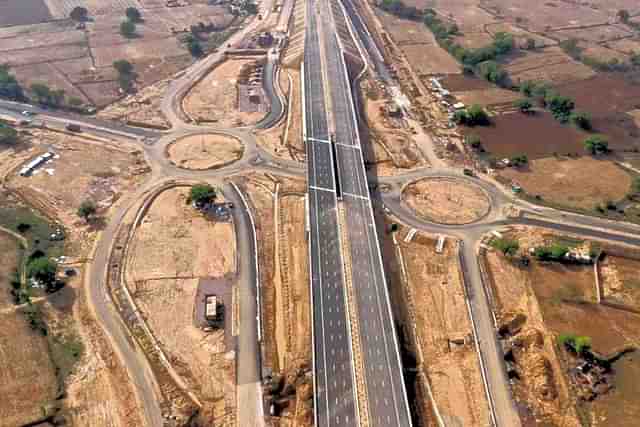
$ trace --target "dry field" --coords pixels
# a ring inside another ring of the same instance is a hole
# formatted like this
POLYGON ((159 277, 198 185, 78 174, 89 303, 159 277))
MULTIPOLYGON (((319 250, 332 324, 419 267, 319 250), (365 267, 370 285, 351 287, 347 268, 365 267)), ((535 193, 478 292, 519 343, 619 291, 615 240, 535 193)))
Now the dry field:
POLYGON ((492 43, 493 39, 492 35, 484 31, 475 33, 466 32, 463 34, 455 37, 453 41, 463 47, 469 49, 476 49, 484 47, 489 45, 492 43))
POLYGON ((454 20, 463 32, 479 32, 483 30, 486 25, 495 22, 495 18, 484 10, 478 7, 479 0, 404 0, 405 4, 416 7, 419 9, 432 8, 437 11, 440 15, 454 20))
POLYGON ((463 91, 465 92, 454 92, 453 94, 456 98, 458 100, 468 105, 478 104, 488 106, 511 105, 518 99, 522 98, 521 93, 496 87, 491 87, 486 89, 463 91))
POLYGON ((492 36, 499 32, 505 32, 513 35, 516 47, 526 47, 526 43, 528 39, 533 39, 536 44, 536 48, 541 48, 557 44, 558 43, 554 40, 545 36, 527 31, 520 27, 504 21, 493 24, 489 24, 485 26, 485 30, 492 36))
POLYGON ((553 46, 533 51, 528 51, 524 54, 520 54, 510 59, 508 63, 505 65, 505 69, 509 74, 514 83, 528 80, 553 82, 558 85, 569 82, 586 79, 595 75, 592 69, 574 60, 567 55, 557 46, 553 46))
POLYGON ((9 427, 27 424, 43 418, 43 408, 50 408, 56 396, 57 385, 54 367, 50 359, 47 341, 39 332, 31 329, 23 313, 15 307, 9 294, 11 276, 18 266, 18 242, 11 236, 0 230, 0 251, 3 261, 0 267, 0 355, 0 395, 4 397, 0 402, 0 426, 9 427))
POLYGON ((183 104, 186 113, 195 120, 199 122, 214 122, 222 127, 251 125, 263 118, 264 113, 256 112, 241 112, 239 108, 239 79, 242 69, 246 67, 252 67, 256 64, 254 59, 229 59, 219 65, 190 91, 184 99, 183 104))
POLYGON ((447 224, 467 224, 478 220, 486 215, 490 209, 490 204, 487 194, 478 186, 462 180, 446 178, 426 178, 407 185, 403 190, 403 202, 421 218, 438 223, 447 224))
POLYGON ((0 57, 13 68, 19 80, 28 87, 32 82, 43 81, 52 87, 65 90, 67 95, 77 97, 88 103, 103 107, 120 97, 112 65, 114 60, 127 59, 133 63, 138 74, 138 86, 143 87, 165 79, 189 64, 192 60, 185 48, 178 41, 173 31, 182 31, 201 22, 210 23, 221 30, 234 24, 234 19, 225 7, 208 5, 200 1, 187 7, 168 8, 162 3, 154 4, 132 0, 89 1, 71 0, 60 2, 49 0, 48 4, 56 21, 30 25, 18 25, 0 29, 0 57), (125 19, 124 10, 129 4, 140 8, 144 21, 136 26, 139 37, 128 40, 119 35, 119 25, 125 19), (86 24, 86 29, 77 29, 75 23, 67 19, 69 11, 76 5, 86 5, 93 19, 86 24))
POLYGON ((640 52, 640 40, 628 38, 624 39, 606 43, 605 46, 615 51, 623 53, 629 55, 640 52))
POLYGON ((366 102, 367 121, 369 125, 369 139, 372 143, 373 153, 366 153, 368 158, 372 154, 375 159, 367 159, 376 165, 377 174, 385 176, 396 174, 408 169, 425 166, 427 163, 408 130, 403 127, 400 120, 389 117, 384 108, 386 103, 384 99, 374 101, 368 98, 366 102))
POLYGON ((204 134, 202 135, 193 135, 182 138, 170 144, 167 149, 168 157, 172 163, 184 169, 197 170, 214 169, 222 167, 238 160, 242 157, 244 150, 243 144, 236 138, 218 134, 204 134))
POLYGON ((640 279, 637 274, 640 270, 640 263, 638 254, 630 251, 624 251, 628 253, 621 253, 613 255, 607 254, 599 265, 599 270, 601 277, 603 292, 603 297, 607 300, 630 307, 636 310, 640 310, 640 279))
POLYGON ((631 188, 632 179, 629 174, 609 160, 602 160, 589 157, 582 157, 577 159, 553 158, 548 158, 532 160, 528 168, 523 169, 515 168, 508 168, 499 172, 501 176, 518 183, 529 194, 542 196, 543 200, 556 204, 573 208, 592 210, 596 205, 611 201, 617 201, 624 198, 631 188))
POLYGON ((97 117, 112 120, 118 120, 131 125, 144 126, 162 129, 168 129, 170 125, 164 116, 161 110, 161 103, 165 92, 169 84, 169 80, 163 80, 144 88, 135 94, 130 95, 121 100, 110 105, 98 112, 97 117))
MULTIPOLYGON (((584 418, 590 419, 590 425, 598 426, 613 425, 633 425, 638 414, 637 405, 640 394, 633 384, 640 374, 637 356, 635 352, 614 362, 612 378, 613 390, 599 395, 591 402, 576 400, 577 392, 573 387, 567 389, 567 369, 572 363, 564 350, 552 344, 559 334, 567 333, 590 336, 593 350, 606 357, 630 345, 637 347, 639 341, 638 330, 640 323, 637 314, 595 303, 595 279, 593 266, 568 266, 557 264, 532 262, 528 268, 519 267, 517 263, 490 251, 486 257, 497 302, 499 323, 503 324, 519 314, 526 316, 521 332, 515 332, 515 340, 527 342, 526 352, 520 356, 526 361, 530 358, 529 354, 537 354, 541 350, 547 359, 546 363, 537 362, 546 378, 534 378, 530 383, 528 379, 534 371, 525 364, 521 372, 525 377, 515 385, 516 396, 526 396, 526 388, 531 394, 528 402, 537 418, 547 418, 563 425, 576 425, 575 412, 577 406, 584 418), (547 391, 543 396, 535 396, 535 388, 547 391)), ((523 228, 509 233, 510 237, 519 239, 522 254, 530 247, 544 243, 548 244, 560 237, 539 230, 523 228)), ((519 351, 513 349, 518 364, 519 351)))
POLYGON ((402 51, 414 71, 420 75, 443 74, 458 74, 461 70, 460 66, 455 59, 444 50, 438 46, 433 35, 427 27, 422 23, 401 19, 375 8, 376 14, 387 32, 402 51))
MULTIPOLYGON (((208 334, 195 326, 194 319, 198 278, 230 276, 236 272, 235 235, 233 224, 229 222, 218 222, 206 218, 186 203, 188 189, 179 187, 162 192, 153 203, 137 230, 131 243, 127 271, 128 285, 150 328, 174 367, 186 381, 188 387, 204 404, 202 411, 207 423, 216 424, 229 423, 233 418, 236 410, 235 395, 235 353, 224 348, 224 331, 218 330, 208 334)), ((227 313, 231 316, 232 308, 228 307, 227 313)))
POLYGON ((282 385, 265 398, 269 400, 278 400, 279 412, 273 421, 284 427, 294 426, 307 427, 313 424, 310 400, 312 394, 311 373, 311 320, 307 255, 307 243, 304 237, 304 200, 305 186, 303 181, 260 175, 253 175, 242 178, 240 186, 246 193, 255 216, 260 258, 260 278, 262 293, 263 319, 263 332, 266 358, 262 361, 264 367, 272 370, 276 378, 283 378, 282 385), (276 192, 278 196, 277 209, 275 201, 276 192))
POLYGON ((31 198, 34 203, 38 201, 46 207, 50 217, 56 217, 66 224, 76 224, 79 220, 75 212, 80 203, 87 198, 97 202, 100 214, 106 214, 114 202, 124 194, 135 188, 146 177, 147 167, 140 151, 115 142, 90 140, 78 135, 71 135, 45 130, 33 130, 27 140, 30 148, 14 155, 24 163, 48 149, 55 153, 57 157, 37 169, 32 176, 22 177, 14 173, 8 182, 9 187, 31 198), (103 161, 109 159, 108 165, 103 161))
POLYGON ((628 37, 633 36, 633 32, 627 27, 621 24, 617 25, 605 25, 580 29, 570 29, 554 31, 547 34, 549 36, 560 41, 571 39, 576 39, 587 42, 598 43, 615 40, 628 37))
POLYGON ((424 362, 419 368, 431 385, 437 407, 447 424, 470 426, 485 426, 489 424, 488 408, 482 383, 477 355, 471 340, 472 331, 465 300, 455 242, 446 241, 444 253, 440 254, 435 253, 436 240, 418 233, 410 242, 404 242, 406 231, 397 233, 400 242, 399 246, 407 273, 406 293, 411 296, 415 310, 417 336, 421 346, 419 351, 422 355, 424 362), (451 343, 462 339, 466 343, 462 345, 451 343))
POLYGON ((629 55, 615 50, 613 50, 601 45, 593 44, 595 45, 587 45, 583 51, 583 54, 588 57, 592 57, 602 61, 606 61, 617 60, 621 62, 628 62, 629 58, 629 55))

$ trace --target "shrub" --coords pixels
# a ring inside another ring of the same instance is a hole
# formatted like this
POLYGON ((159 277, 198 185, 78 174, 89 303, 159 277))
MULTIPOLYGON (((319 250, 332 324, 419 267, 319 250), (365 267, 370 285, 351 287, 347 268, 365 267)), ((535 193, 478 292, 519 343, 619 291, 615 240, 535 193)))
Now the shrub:
POLYGON ((585 149, 593 155, 601 154, 605 154, 609 151, 608 142, 606 138, 600 135, 592 135, 584 140, 583 144, 584 144, 585 149))
POLYGON ((505 255, 512 256, 516 254, 519 249, 519 243, 516 239, 500 238, 499 239, 495 239, 491 241, 491 246, 500 251, 505 255))

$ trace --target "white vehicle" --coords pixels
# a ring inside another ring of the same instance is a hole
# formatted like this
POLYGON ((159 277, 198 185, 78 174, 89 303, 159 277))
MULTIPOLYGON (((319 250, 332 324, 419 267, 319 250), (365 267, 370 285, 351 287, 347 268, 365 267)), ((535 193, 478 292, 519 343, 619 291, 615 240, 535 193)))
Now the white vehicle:
POLYGON ((33 112, 26 110, 25 110, 21 112, 22 115, 28 117, 33 116, 34 114, 33 112))

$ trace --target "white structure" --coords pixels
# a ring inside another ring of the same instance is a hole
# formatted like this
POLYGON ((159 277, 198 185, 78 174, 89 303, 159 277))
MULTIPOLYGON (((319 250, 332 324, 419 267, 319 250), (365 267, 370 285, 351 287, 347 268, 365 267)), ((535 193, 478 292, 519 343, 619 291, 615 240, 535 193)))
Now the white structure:
POLYGON ((51 152, 47 152, 37 157, 30 162, 28 164, 21 168, 20 173, 19 171, 20 176, 27 176, 31 174, 35 169, 53 157, 54 154, 51 152))

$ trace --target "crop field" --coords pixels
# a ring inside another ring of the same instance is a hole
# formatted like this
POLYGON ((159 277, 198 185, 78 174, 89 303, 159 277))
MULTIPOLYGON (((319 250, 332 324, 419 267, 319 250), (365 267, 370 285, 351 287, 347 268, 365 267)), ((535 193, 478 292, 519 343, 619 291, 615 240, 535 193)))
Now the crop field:
POLYGON ((595 75, 592 69, 574 60, 564 53, 559 47, 552 46, 547 48, 513 56, 505 65, 505 69, 515 83, 528 80, 553 82, 553 84, 560 84, 588 78, 595 75))
POLYGON ((596 159, 591 157, 571 158, 560 158, 551 157, 542 159, 532 160, 527 168, 507 168, 499 172, 501 176, 518 183, 528 193, 534 195, 540 195, 542 199, 559 205, 580 209, 593 210, 596 205, 623 199, 631 189, 632 180, 630 175, 610 160, 596 159), (595 175, 599 179, 592 179, 595 175))
POLYGON ((520 154, 525 154, 531 158, 538 158, 551 156, 555 153, 563 155, 569 153, 584 154, 583 140, 589 135, 572 126, 559 124, 550 114, 545 112, 532 115, 526 115, 519 113, 504 114, 493 117, 491 126, 485 127, 463 128, 464 134, 474 134, 480 137, 483 147, 490 153, 499 158, 510 157, 520 154))
MULTIPOLYGON (((19 81, 27 87, 34 82, 44 82, 54 88, 63 89, 67 95, 77 97, 88 103, 102 107, 112 102, 120 96, 112 65, 115 60, 126 59, 133 63, 137 74, 137 83, 140 88, 168 77, 189 64, 192 60, 185 47, 180 44, 175 33, 189 30, 189 26, 201 23, 212 24, 218 30, 226 29, 234 22, 234 18, 225 7, 196 3, 187 7, 167 8, 163 2, 158 4, 133 0, 69 0, 61 1, 47 0, 53 16, 59 20, 23 26, 18 19, 12 22, 14 26, 0 28, 0 57, 11 66, 19 81), (144 20, 136 26, 137 37, 128 40, 119 34, 119 25, 125 19, 124 12, 128 6, 139 7, 144 20), (91 19, 84 29, 76 28, 76 24, 67 18, 70 10, 79 5, 88 8, 91 19)), ((12 3, 23 5, 36 4, 36 0, 12 3)), ((0 26, 3 25, 4 14, 0 13, 0 26)), ((43 20, 34 18, 38 23, 43 20)))
POLYGON ((453 18, 463 32, 478 32, 482 30, 484 26, 495 21, 494 17, 478 6, 479 0, 407 0, 403 2, 409 6, 413 6, 419 9, 432 8, 438 12, 442 16, 453 18))
POLYGON ((568 29, 552 31, 546 34, 551 37, 560 41, 571 39, 577 39, 594 43, 598 43, 610 41, 633 36, 634 33, 627 27, 621 24, 615 25, 604 25, 580 29, 568 29))

